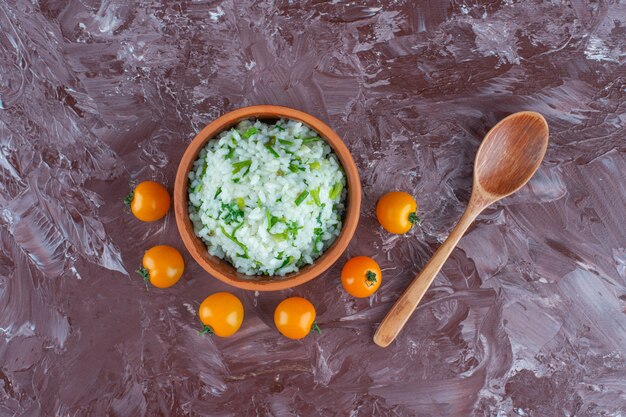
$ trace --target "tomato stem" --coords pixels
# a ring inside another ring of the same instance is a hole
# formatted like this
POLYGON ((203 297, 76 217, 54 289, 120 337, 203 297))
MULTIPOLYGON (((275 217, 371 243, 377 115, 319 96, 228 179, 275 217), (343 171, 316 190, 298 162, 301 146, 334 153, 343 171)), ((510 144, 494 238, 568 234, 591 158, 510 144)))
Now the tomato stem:
POLYGON ((369 269, 366 273, 366 285, 369 287, 376 284, 377 280, 377 274, 370 270, 369 269))
POLYGON ((408 219, 411 224, 416 224, 421 225, 422 221, 422 219, 418 216, 416 212, 412 212, 411 214, 410 212, 408 219))
POLYGON ((214 334, 214 330, 210 326, 206 325, 203 325, 202 330, 198 332, 198 335, 209 334, 214 334))
POLYGON ((141 277, 142 277, 145 283, 147 291, 149 288, 149 286, 148 286, 150 279, 150 275, 148 270, 142 266, 136 271, 141 277))
POLYGON ((132 202, 134 198, 134 190, 130 190, 132 191, 124 198, 124 204, 128 205, 129 207, 132 202))
POLYGON ((321 330, 317 323, 315 321, 312 325, 311 330, 311 332, 315 331, 319 333, 320 334, 321 334, 321 330))

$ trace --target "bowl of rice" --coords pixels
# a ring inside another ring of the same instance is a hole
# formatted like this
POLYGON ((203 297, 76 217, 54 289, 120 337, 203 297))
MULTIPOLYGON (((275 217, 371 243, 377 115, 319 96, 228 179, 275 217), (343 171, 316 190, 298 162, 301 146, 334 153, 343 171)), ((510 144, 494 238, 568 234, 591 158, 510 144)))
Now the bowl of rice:
POLYGON ((185 245, 194 259, 210 274, 224 282, 242 289, 261 291, 283 290, 307 282, 324 272, 341 256, 355 232, 360 213, 361 189, 357 168, 349 151, 338 135, 322 121, 306 113, 286 107, 263 105, 243 108, 227 113, 204 128, 193 140, 186 150, 179 165, 174 186, 174 203, 177 226, 185 245))

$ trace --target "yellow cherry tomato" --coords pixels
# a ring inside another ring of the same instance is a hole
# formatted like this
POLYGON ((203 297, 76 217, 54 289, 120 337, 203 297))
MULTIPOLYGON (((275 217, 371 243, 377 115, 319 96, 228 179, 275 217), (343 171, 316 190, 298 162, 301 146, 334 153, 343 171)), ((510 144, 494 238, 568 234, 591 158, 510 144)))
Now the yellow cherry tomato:
POLYGON ((346 262, 341 272, 341 279, 344 289, 351 295, 358 298, 368 297, 378 290, 382 281, 382 273, 378 264, 371 258, 364 256, 357 256, 346 262))
POLYGON ((227 337, 231 336, 238 331, 241 326, 244 316, 244 311, 242 303, 235 295, 227 292, 218 292, 207 297, 201 304, 198 312, 200 319, 203 324, 203 328, 198 334, 214 334, 221 337, 227 337))
POLYGON ((277 307, 274 314, 274 321, 277 328, 281 334, 290 339, 301 339, 308 335, 312 329, 321 332, 315 321, 316 313, 314 306, 306 299, 299 297, 291 297, 282 301, 277 307))
POLYGON ((137 272, 144 278, 147 287, 149 281, 154 287, 162 288, 167 288, 173 286, 180 278, 184 270, 184 261, 182 256, 179 251, 172 247, 165 245, 159 245, 150 249, 143 255, 142 266, 137 272))
POLYGON ((124 199, 125 203, 129 205, 133 214, 140 220, 145 222, 149 222, 158 220, 165 216, 170 206, 170 197, 168 192, 164 186, 158 183, 151 181, 144 181, 136 186, 136 188, 124 199))
POLYGON ((403 234, 409 231, 415 223, 419 224, 421 220, 417 215, 417 204, 413 197, 407 193, 403 192, 389 192, 380 198, 377 204, 376 213, 378 220, 384 229, 391 233, 398 234, 403 234))

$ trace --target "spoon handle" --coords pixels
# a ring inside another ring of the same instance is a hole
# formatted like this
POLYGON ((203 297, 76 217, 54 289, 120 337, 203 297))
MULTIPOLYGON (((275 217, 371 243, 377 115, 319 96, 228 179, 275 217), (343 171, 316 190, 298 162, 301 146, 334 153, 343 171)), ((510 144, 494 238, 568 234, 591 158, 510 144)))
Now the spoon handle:
POLYGON ((394 340, 406 323, 411 315, 441 269, 443 265, 467 229, 486 205, 481 202, 472 199, 463 215, 446 240, 438 249, 419 275, 415 278, 409 286, 387 314, 378 328, 374 336, 374 342, 381 347, 386 347, 394 340))

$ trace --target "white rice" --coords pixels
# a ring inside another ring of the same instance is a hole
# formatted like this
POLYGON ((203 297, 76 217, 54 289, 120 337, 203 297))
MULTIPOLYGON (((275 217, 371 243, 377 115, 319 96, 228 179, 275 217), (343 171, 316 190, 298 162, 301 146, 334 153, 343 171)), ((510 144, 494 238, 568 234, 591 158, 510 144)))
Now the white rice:
POLYGON ((212 140, 202 149, 189 174, 189 213, 196 235, 204 241, 210 254, 228 260, 239 272, 249 275, 283 275, 296 271, 303 265, 310 264, 328 248, 340 233, 346 192, 345 174, 330 147, 317 133, 302 123, 294 120, 282 120, 270 125, 257 121, 246 120, 212 140))

